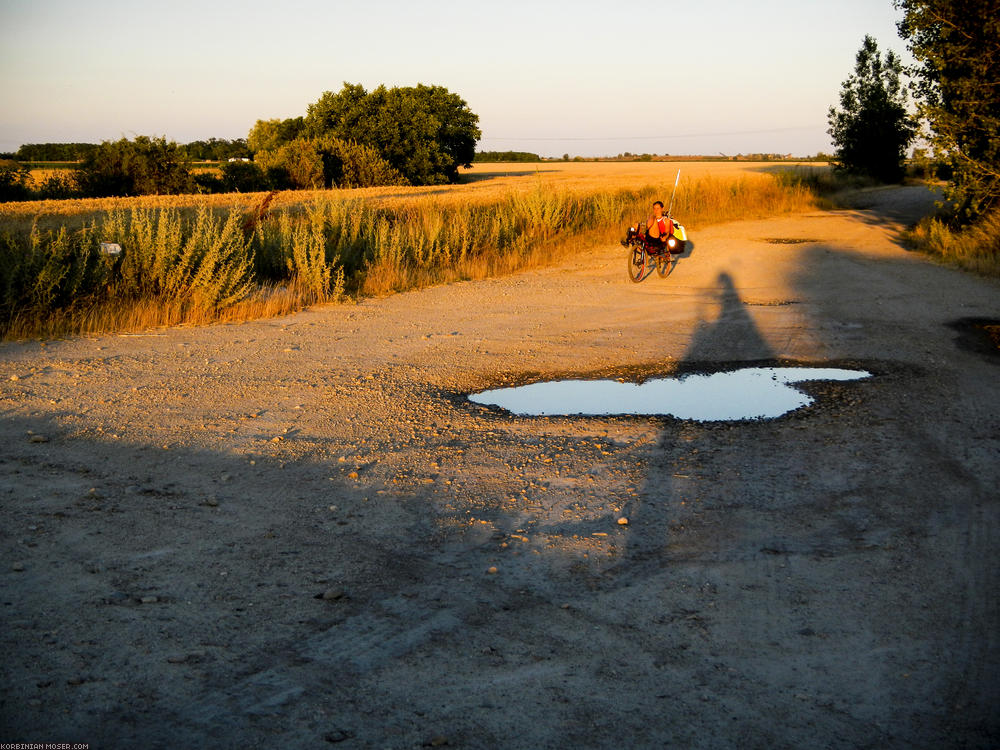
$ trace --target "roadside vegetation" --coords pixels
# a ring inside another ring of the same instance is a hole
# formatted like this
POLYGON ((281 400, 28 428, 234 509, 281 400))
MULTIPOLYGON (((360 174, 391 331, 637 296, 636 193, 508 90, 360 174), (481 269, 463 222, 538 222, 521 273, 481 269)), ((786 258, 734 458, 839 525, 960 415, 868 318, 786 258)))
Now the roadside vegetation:
POLYGON ((906 175, 927 180, 945 180, 944 201, 937 215, 926 218, 907 234, 912 246, 947 262, 982 274, 1000 276, 1000 125, 1000 44, 1000 0, 984 0, 970 4, 961 0, 893 0, 904 15, 897 28, 917 63, 905 69, 897 55, 890 51, 882 55, 874 38, 866 36, 856 58, 854 73, 843 83, 838 106, 829 108, 830 135, 836 147, 833 163, 843 176, 889 183, 900 182, 906 175), (905 154, 918 135, 929 147, 917 149, 907 165, 905 154), (912 93, 917 112, 910 112, 908 93, 912 93))
POLYGON ((898 30, 918 63, 911 72, 920 115, 928 126, 926 135, 936 160, 946 164, 948 183, 944 193, 947 202, 939 216, 926 218, 909 235, 915 247, 943 260, 980 273, 1000 276, 1000 95, 1000 0, 982 0, 973 4, 956 0, 895 0, 904 14, 898 30))
MULTIPOLYGON (((480 278, 551 263, 572 252, 617 239, 625 223, 645 214, 651 201, 662 196, 663 184, 628 188, 567 188, 537 180, 532 186, 471 193, 474 183, 452 194, 426 194, 393 201, 351 193, 316 192, 307 200, 281 206, 275 193, 259 197, 255 205, 184 208, 156 205, 160 198, 129 199, 108 210, 88 213, 82 225, 59 213, 65 222, 8 223, 0 241, 0 335, 12 338, 137 329, 174 324, 240 320, 285 313, 318 302, 334 301, 346 296, 379 295, 455 280, 480 278), (101 243, 117 243, 122 253, 112 256, 101 243)), ((817 205, 814 193, 806 185, 767 174, 746 174, 728 177, 708 176, 685 179, 674 210, 694 227, 801 210, 817 205)))

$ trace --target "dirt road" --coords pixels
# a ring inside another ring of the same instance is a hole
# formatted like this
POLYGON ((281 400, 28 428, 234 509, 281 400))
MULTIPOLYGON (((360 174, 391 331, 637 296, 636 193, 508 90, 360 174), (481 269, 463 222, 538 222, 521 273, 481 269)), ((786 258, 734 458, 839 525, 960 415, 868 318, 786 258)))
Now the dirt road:
POLYGON ((101 747, 560 747, 825 748, 995 747, 1000 740, 1000 535, 1000 362, 948 325, 965 317, 1000 317, 1000 284, 935 265, 900 248, 897 225, 927 207, 921 188, 871 193, 868 210, 827 212, 690 230, 694 245, 668 278, 629 284, 621 248, 606 247, 554 268, 491 281, 447 286, 248 324, 2 346, 0 353, 2 665, 1 741, 89 742, 101 747), (466 402, 468 391, 561 374, 637 377, 748 362, 860 365, 876 376, 865 381, 806 385, 818 404, 772 422, 709 424, 650 418, 514 418, 466 402))

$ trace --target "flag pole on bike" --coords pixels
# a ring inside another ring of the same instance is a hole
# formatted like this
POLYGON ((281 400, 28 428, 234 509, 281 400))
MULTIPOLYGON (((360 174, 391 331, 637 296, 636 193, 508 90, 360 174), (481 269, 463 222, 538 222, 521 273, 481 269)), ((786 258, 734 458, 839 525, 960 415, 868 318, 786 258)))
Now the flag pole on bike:
POLYGON ((674 198, 675 197, 678 184, 679 182, 680 170, 678 168, 673 189, 667 213, 667 217, 669 220, 672 216, 672 206, 674 198))

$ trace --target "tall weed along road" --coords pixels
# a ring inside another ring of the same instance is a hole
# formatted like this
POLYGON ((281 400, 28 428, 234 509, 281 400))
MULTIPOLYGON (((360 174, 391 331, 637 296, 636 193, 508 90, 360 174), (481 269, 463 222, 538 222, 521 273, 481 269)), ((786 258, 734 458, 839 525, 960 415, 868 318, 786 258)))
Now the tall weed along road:
POLYGON ((601 246, 553 267, 491 280, 464 282, 245 323, 2 346, 2 504, 5 683, 1 710, 5 736, 27 741, 238 747, 280 740, 291 746, 626 747, 987 747, 997 742, 999 396, 996 358, 957 346, 950 322, 963 317, 1000 317, 998 284, 938 266, 899 247, 900 221, 928 204, 919 188, 880 192, 871 210, 818 212, 690 230, 692 246, 668 277, 630 285, 619 246, 601 246), (776 421, 708 424, 651 418, 518 418, 467 403, 466 392, 556 376, 637 377, 748 362, 860 367, 874 376, 857 382, 804 384, 817 404, 776 421))

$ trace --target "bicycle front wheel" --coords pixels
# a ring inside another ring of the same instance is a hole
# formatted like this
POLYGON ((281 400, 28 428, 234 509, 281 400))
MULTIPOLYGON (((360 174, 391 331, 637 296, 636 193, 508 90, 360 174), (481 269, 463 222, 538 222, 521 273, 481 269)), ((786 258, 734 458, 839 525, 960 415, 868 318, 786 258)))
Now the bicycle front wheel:
POLYGON ((629 253, 627 259, 627 265, 629 278, 634 283, 639 283, 646 277, 647 254, 644 248, 638 247, 633 247, 629 253))

